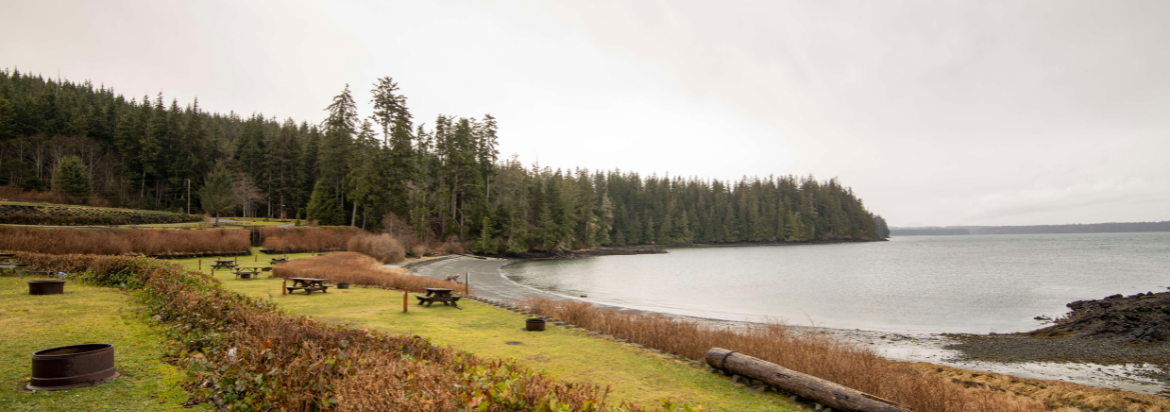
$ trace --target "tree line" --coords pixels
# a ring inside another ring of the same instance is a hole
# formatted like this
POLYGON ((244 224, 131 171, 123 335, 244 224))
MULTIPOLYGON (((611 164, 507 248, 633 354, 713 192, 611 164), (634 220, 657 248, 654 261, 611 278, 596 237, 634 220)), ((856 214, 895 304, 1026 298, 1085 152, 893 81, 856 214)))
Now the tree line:
POLYGON ((38 190, 53 189, 53 175, 65 159, 75 174, 79 163, 92 178, 91 193, 119 206, 185 211, 189 201, 193 210, 317 220, 321 225, 347 225, 388 232, 407 243, 455 240, 474 244, 477 251, 490 253, 553 252, 607 245, 848 240, 874 240, 885 230, 884 221, 870 213, 852 191, 834 179, 819 181, 811 177, 781 176, 727 181, 581 169, 566 170, 523 164, 515 157, 500 158, 497 120, 489 114, 479 118, 439 115, 431 125, 416 123, 395 80, 385 76, 372 85, 372 113, 360 115, 348 85, 325 107, 326 119, 318 124, 250 115, 210 113, 199 108, 198 100, 182 104, 161 94, 127 99, 110 88, 5 70, 0 71, 0 184, 38 190))

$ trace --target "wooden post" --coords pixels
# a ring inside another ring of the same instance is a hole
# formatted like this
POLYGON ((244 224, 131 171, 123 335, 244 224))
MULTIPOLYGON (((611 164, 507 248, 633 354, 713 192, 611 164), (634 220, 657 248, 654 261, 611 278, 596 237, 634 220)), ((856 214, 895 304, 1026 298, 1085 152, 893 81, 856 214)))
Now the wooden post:
POLYGON ((470 272, 465 273, 465 294, 470 295, 470 291, 469 282, 470 272))
POLYGON ((707 352, 705 361, 711 366, 738 375, 758 380, 777 389, 797 395, 838 410, 861 412, 900 412, 911 411, 909 407, 846 387, 842 385, 788 369, 756 358, 720 348, 712 348, 707 352))
POLYGON ((238 265, 238 255, 233 257, 233 263, 238 265))
POLYGON ((258 262, 258 255, 254 255, 254 262, 258 262))
POLYGON ((198 262, 199 264, 198 269, 201 273, 201 259, 199 259, 198 262))
POLYGON ((282 289, 282 295, 283 295, 287 294, 287 278, 282 278, 282 286, 281 291, 282 289))
POLYGON ((409 296, 407 291, 403 289, 403 313, 407 313, 408 311, 408 302, 409 296))

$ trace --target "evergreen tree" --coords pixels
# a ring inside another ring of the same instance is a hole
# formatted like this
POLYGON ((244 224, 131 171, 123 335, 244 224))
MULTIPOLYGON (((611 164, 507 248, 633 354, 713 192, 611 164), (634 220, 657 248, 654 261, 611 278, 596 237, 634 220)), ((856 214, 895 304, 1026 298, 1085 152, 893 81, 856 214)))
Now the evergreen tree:
POLYGON ((218 226, 220 215, 233 211, 236 205, 236 198, 232 190, 233 182, 231 174, 223 162, 218 162, 204 180, 204 185, 199 191, 199 196, 201 201, 202 207, 205 212, 215 216, 215 224, 218 226))
POLYGON ((319 225, 344 225, 345 215, 341 205, 337 200, 334 186, 323 181, 319 181, 312 192, 307 210, 307 219, 317 221, 319 225))
POLYGON ((52 181, 52 189, 57 192, 65 193, 83 200, 88 198, 92 195, 93 189, 90 173, 86 170, 85 166, 80 158, 76 156, 66 156, 59 164, 54 174, 52 181))

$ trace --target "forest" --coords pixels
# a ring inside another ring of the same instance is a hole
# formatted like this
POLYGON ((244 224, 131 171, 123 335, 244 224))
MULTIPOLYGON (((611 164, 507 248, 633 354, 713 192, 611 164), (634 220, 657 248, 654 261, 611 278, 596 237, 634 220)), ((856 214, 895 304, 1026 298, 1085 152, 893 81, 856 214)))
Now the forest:
POLYGON ((49 78, 7 69, 0 71, 0 184, 17 189, 62 192, 81 203, 183 212, 307 219, 322 225, 346 225, 388 233, 408 244, 456 240, 482 253, 559 252, 605 245, 876 240, 889 234, 882 219, 867 210, 851 189, 836 181, 792 176, 746 177, 737 181, 650 175, 627 172, 553 169, 500 156, 497 118, 438 115, 430 125, 415 121, 395 80, 385 76, 372 85, 372 114, 360 115, 348 85, 330 102, 321 102, 327 116, 320 123, 204 111, 196 100, 182 104, 161 94, 127 98, 105 85, 49 78))

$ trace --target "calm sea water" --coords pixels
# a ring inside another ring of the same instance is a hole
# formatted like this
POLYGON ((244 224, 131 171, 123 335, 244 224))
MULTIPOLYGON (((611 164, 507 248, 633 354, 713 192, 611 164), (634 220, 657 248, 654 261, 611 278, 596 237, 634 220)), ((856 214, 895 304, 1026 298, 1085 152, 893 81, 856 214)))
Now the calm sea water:
POLYGON ((1079 299, 1098 299, 1109 295, 1166 290, 1170 283, 1170 233, 1146 233, 897 237, 888 242, 824 245, 718 247, 671 249, 669 254, 608 257, 514 263, 503 268, 506 276, 522 284, 568 296, 589 295, 587 300, 619 306, 720 319, 757 321, 776 319, 792 324, 894 331, 937 332, 1015 332, 1038 328, 1037 314, 1055 317, 1066 312, 1065 304, 1079 299))

